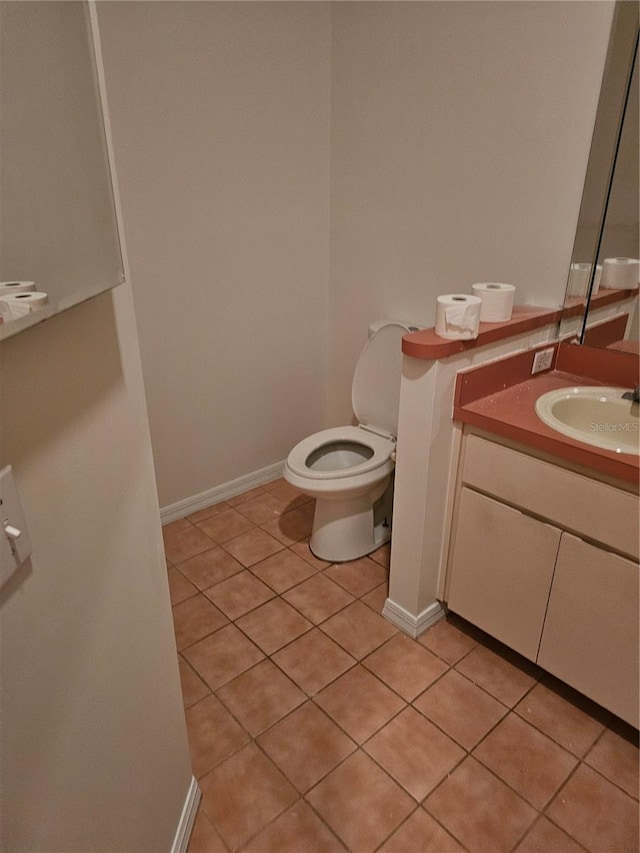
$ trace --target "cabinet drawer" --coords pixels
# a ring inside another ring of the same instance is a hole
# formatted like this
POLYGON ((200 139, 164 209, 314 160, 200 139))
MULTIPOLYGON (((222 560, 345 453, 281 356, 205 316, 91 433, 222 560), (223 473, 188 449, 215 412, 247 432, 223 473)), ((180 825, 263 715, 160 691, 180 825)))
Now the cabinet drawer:
POLYGON ((637 559, 639 550, 638 498, 634 495, 590 478, 485 439, 470 433, 466 439, 462 481, 536 515, 551 519, 556 524, 637 559))
POLYGON ((531 660, 536 659, 561 531, 556 528, 525 515, 519 511, 464 487, 461 492, 448 598, 449 608, 531 660))
POLYGON ((638 727, 639 615, 638 599, 639 587, 637 565, 617 555, 603 551, 565 532, 562 536, 542 638, 538 662, 541 666, 633 725, 638 727))

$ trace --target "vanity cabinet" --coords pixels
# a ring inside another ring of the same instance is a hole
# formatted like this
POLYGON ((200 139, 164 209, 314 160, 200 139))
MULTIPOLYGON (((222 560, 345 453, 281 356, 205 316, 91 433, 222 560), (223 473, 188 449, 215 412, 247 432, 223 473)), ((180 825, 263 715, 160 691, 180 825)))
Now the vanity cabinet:
POLYGON ((454 548, 448 606, 452 610, 531 660, 536 659, 561 533, 558 529, 484 495, 465 487, 460 494, 459 519, 454 548))
POLYGON ((470 431, 463 435, 444 591, 447 607, 637 727, 638 723, 638 496, 624 488, 557 465, 552 461, 470 431))
POLYGON ((602 550, 568 533, 563 532, 537 661, 539 665, 629 722, 638 724, 638 565, 616 554, 602 550))

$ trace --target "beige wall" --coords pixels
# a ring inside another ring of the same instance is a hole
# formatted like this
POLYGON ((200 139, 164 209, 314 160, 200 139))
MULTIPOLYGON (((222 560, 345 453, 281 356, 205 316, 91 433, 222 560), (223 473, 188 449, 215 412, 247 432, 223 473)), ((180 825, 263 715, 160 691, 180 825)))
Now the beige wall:
POLYGON ((613 8, 613 3, 525 2, 337 2, 332 9, 331 211, 329 417, 330 424, 342 422, 350 415, 349 387, 353 368, 369 322, 388 315, 433 326, 436 296, 448 292, 468 292, 475 281, 504 281, 516 284, 518 301, 544 305, 560 305, 563 300, 613 8))
POLYGON ((170 850, 192 776, 179 685, 138 348, 130 286, 124 285, 0 343, 1 420, 0 466, 13 465, 33 549, 32 558, 0 589, 1 707, 0 749, 2 802, 0 848, 8 853, 124 850, 151 853, 170 850))
POLYGON ((99 13, 116 157, 131 266, 161 506, 166 506, 279 461, 296 442, 323 424, 326 405, 329 149, 329 6, 322 3, 100 2, 99 13))
POLYGON ((315 430, 351 420, 350 382, 369 322, 390 316, 432 325, 437 294, 468 289, 474 281, 496 280, 516 283, 520 301, 557 306, 563 298, 613 7, 610 2, 337 2, 193 2, 99 3, 116 151, 130 254, 161 506, 167 506, 284 459, 295 442, 315 430))

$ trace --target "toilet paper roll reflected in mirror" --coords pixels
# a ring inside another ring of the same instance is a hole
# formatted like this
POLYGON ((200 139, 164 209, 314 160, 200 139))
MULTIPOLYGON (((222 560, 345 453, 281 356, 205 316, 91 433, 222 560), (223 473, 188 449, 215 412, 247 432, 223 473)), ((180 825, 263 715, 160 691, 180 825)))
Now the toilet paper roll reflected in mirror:
POLYGON ((584 299, 586 297, 591 271, 591 263, 571 263, 567 288, 567 296, 570 298, 584 299))
POLYGON ((48 298, 47 294, 42 292, 33 291, 31 292, 18 293, 3 295, 0 299, 0 315, 4 323, 18 319, 43 308, 48 304, 48 298))
POLYGON ((5 282, 0 282, 0 299, 2 299, 4 295, 8 295, 17 293, 32 292, 36 290, 35 282, 31 281, 7 281, 5 282))
POLYGON ((472 290, 475 295, 481 298, 482 302, 480 314, 480 321, 490 323, 505 322, 511 319, 515 294, 515 286, 510 284, 493 282, 472 284, 472 290))
POLYGON ((477 338, 479 330, 480 316, 482 301, 479 297, 466 294, 448 294, 437 297, 436 310, 435 334, 443 338, 453 340, 471 340, 477 338))
POLYGON ((637 259, 622 257, 616 257, 614 258, 607 258, 603 261, 600 285, 603 289, 633 289, 638 286, 640 274, 640 261, 637 259))

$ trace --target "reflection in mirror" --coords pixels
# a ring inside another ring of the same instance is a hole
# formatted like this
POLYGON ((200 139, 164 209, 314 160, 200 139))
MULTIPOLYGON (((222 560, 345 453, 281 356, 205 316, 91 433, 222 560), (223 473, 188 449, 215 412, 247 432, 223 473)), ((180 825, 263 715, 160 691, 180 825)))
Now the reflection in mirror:
POLYGON ((0 187, 0 340, 124 281, 95 50, 95 10, 86 2, 33 2, 0 2, 0 149, 2 153, 0 187))
POLYGON ((615 346, 637 352, 638 330, 639 226, 638 129, 638 4, 622 0, 616 4, 581 205, 565 299, 560 333, 562 338, 577 336, 580 342, 595 346, 615 346))

